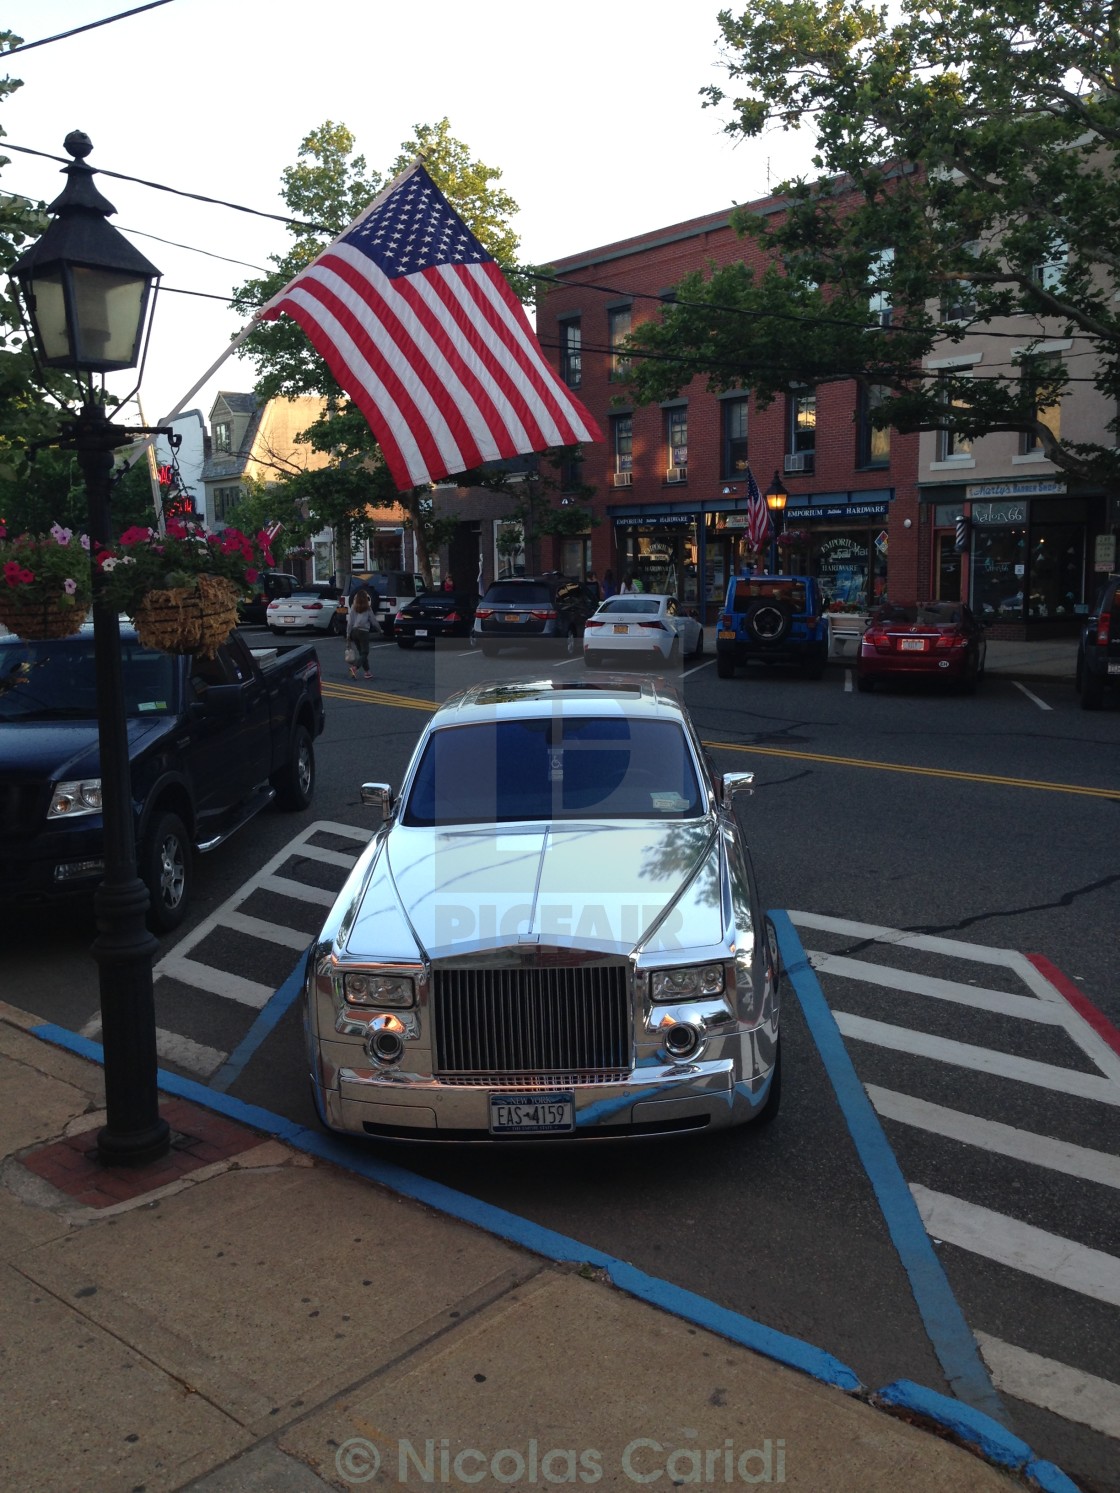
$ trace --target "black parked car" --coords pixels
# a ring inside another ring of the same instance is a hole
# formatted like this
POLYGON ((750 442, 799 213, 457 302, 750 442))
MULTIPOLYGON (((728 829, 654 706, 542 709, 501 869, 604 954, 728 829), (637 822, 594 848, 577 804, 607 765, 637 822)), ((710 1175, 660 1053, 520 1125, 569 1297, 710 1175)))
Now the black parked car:
POLYGON ((263 625, 267 622, 267 609, 270 602, 278 598, 286 598, 302 588, 302 584, 294 574, 274 570, 260 572, 253 586, 251 594, 238 603, 239 622, 263 625))
POLYGON ((412 648, 419 642, 434 642, 438 638, 468 639, 475 614, 475 602, 467 594, 440 591, 424 593, 396 611, 393 626, 393 633, 400 648, 412 648))
POLYGON ((538 577, 517 577, 493 582, 477 605, 470 641, 489 657, 497 654, 503 646, 546 644, 563 644, 569 653, 574 653, 586 621, 598 604, 595 585, 556 574, 538 577))
POLYGON ((1083 627, 1079 642, 1076 667, 1076 682, 1083 709, 1090 710, 1102 708, 1106 686, 1120 688, 1120 575, 1113 575, 1107 581, 1083 627))

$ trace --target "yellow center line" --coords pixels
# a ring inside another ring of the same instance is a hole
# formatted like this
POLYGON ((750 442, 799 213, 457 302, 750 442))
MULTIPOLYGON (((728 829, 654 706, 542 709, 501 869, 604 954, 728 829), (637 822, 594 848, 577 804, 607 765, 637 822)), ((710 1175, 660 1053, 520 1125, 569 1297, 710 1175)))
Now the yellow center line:
POLYGON ((845 757, 737 743, 705 741, 704 745, 709 748, 815 762, 1002 786, 1025 788, 1111 799, 1120 798, 1120 789, 1109 789, 960 771, 845 757))
MULTIPOLYGON (((1110 789, 911 765, 740 743, 705 740, 704 745, 710 749, 898 773, 991 785, 1022 788, 1115 800, 1120 799, 1120 789, 1110 789)), ((358 700, 433 713, 438 703, 352 686, 323 683, 323 694, 332 697, 358 700)))

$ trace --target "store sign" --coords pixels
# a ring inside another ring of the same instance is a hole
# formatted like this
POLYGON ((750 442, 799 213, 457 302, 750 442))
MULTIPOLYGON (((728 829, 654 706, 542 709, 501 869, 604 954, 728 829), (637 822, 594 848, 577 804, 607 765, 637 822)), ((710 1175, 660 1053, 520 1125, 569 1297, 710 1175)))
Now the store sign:
POLYGON ((646 515, 615 517, 614 522, 616 528, 656 528, 693 526, 696 521, 696 514, 666 514, 664 515, 646 515))
POLYGON ((1022 479, 969 484, 965 489, 966 499, 970 501, 1000 500, 1049 495, 1065 495, 1066 483, 1058 479, 1041 478, 1032 480, 1022 479))
POLYGON ((1115 534, 1102 534, 1095 536, 1094 544, 1094 571, 1107 574, 1111 573, 1116 568, 1116 560, 1117 544, 1115 534))
POLYGON ((889 510, 888 502, 884 500, 872 502, 800 507, 787 507, 785 514, 786 524, 800 526, 806 522, 825 520, 886 517, 889 510))
POLYGON ((999 526, 1022 525, 1027 522, 1028 504, 1024 501, 1003 501, 1005 502, 973 503, 971 518, 974 526, 999 526))

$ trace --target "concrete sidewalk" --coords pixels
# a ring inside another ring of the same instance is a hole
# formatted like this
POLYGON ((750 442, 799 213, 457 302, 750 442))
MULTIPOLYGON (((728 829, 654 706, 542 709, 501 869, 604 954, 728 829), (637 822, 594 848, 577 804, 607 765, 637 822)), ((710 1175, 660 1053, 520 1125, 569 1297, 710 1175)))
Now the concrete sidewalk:
MULTIPOLYGON (((810 1493, 996 1493, 1018 1487, 1072 1490, 1072 1483, 985 1418, 911 1385, 872 1394, 825 1354, 802 1344, 810 1372, 799 1372, 734 1341, 736 1317, 710 1313, 660 1310, 640 1272, 562 1264, 422 1204, 345 1166, 359 1152, 279 1120, 272 1139, 263 1112, 239 1108, 262 1129, 232 1118, 238 1103, 215 1093, 206 1105, 170 1096, 162 1107, 175 1135, 170 1158, 142 1169, 103 1169, 88 1154, 104 1115, 101 1068, 34 1032, 35 1020, 0 1003, 0 1299, 5 1324, 0 1342, 0 1478, 4 1487, 38 1492, 197 1489, 213 1493, 267 1493, 364 1486, 493 1488, 778 1485, 810 1493), (984 1454, 956 1445, 946 1422, 984 1454)), ((166 1086, 207 1098, 197 1086, 168 1078, 166 1086)))

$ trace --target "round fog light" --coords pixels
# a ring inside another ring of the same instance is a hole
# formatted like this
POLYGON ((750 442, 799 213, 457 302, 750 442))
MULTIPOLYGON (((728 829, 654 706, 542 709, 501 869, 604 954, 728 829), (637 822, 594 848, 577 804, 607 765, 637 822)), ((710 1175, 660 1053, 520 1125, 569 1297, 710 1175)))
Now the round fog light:
POLYGON ((384 1064, 392 1064, 398 1062, 403 1054, 403 1042, 399 1033, 390 1029, 382 1029, 374 1032, 369 1044, 371 1056, 378 1062, 384 1064))
POLYGON ((662 1032, 662 1039, 665 1050, 674 1058, 686 1058, 696 1051, 700 1041, 700 1035, 695 1027, 682 1023, 675 1023, 662 1032))

